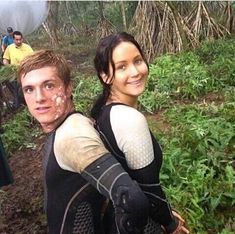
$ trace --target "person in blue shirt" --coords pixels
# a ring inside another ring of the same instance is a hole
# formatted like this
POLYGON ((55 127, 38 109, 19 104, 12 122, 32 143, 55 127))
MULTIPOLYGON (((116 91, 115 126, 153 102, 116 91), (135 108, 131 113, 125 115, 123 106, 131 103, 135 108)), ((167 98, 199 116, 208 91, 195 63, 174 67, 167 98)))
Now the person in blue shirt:
POLYGON ((2 49, 2 54, 4 53, 7 47, 8 45, 9 47, 9 45, 14 43, 13 38, 13 31, 12 27, 8 27, 7 30, 8 35, 7 35, 3 37, 1 49, 2 49))

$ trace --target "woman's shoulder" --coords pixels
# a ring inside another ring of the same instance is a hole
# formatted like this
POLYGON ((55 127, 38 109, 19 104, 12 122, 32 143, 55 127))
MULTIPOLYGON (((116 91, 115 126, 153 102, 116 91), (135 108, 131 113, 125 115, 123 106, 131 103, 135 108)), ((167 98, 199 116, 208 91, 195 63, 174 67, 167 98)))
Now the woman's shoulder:
POLYGON ((126 115, 126 119, 128 117, 144 117, 144 116, 141 112, 134 108, 126 105, 120 104, 116 104, 118 105, 113 105, 111 111, 112 112, 116 114, 120 114, 119 113, 123 115, 126 115))
POLYGON ((113 105, 111 109, 110 110, 110 117, 111 121, 119 122, 120 123, 124 123, 128 124, 133 125, 143 122, 145 123, 146 122, 146 118, 145 117, 141 112, 134 108, 126 105, 118 104, 117 105, 113 105))

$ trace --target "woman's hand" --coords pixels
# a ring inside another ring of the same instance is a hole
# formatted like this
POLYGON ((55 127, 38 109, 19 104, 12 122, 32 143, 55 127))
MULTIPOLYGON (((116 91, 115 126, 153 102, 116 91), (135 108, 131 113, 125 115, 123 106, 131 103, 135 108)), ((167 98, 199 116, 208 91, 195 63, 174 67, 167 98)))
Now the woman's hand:
POLYGON ((174 232, 171 234, 179 234, 184 233, 189 234, 189 230, 183 225, 185 225, 185 221, 176 211, 172 211, 173 215, 177 218, 179 222, 178 226, 174 232))

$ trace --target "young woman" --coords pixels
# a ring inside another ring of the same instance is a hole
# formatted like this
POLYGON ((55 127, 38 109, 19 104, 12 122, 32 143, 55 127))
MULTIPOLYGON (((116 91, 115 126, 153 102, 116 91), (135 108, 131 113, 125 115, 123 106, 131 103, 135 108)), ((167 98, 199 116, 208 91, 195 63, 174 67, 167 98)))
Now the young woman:
POLYGON ((94 61, 96 71, 100 81, 103 86, 103 92, 97 100, 92 109, 91 115, 96 121, 96 125, 107 148, 118 160, 133 179, 137 181, 144 192, 147 196, 151 205, 150 212, 149 223, 155 223, 155 227, 148 224, 145 229, 144 233, 163 233, 163 231, 167 233, 190 233, 184 226, 184 221, 177 212, 172 211, 163 191, 160 184, 159 176, 162 163, 162 153, 161 148, 149 129, 145 116, 137 110, 138 98, 143 92, 145 88, 149 70, 148 65, 140 46, 131 34, 123 32, 103 38, 99 43, 94 61), (161 225, 161 230, 156 229, 161 225))

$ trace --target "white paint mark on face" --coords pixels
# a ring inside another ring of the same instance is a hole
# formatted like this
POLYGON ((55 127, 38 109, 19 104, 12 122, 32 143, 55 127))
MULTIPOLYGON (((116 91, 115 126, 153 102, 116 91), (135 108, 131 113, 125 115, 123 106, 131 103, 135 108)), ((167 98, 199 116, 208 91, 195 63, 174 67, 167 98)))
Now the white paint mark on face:
POLYGON ((62 99, 62 97, 56 97, 55 102, 56 102, 56 106, 57 106, 61 105, 62 99))

